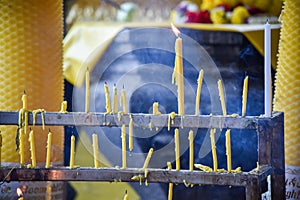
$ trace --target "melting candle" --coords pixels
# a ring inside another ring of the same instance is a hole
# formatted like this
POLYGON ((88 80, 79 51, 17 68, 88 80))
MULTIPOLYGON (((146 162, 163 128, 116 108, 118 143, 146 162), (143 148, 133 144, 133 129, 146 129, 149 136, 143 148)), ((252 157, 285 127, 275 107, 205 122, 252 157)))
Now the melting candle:
POLYGON ((173 24, 171 24, 173 32, 174 32, 177 37, 176 41, 175 42, 175 62, 174 71, 172 77, 172 83, 174 83, 174 79, 175 79, 177 87, 178 87, 177 93, 178 97, 178 113, 180 116, 184 115, 184 81, 183 68, 182 49, 182 38, 179 36, 180 32, 173 24))
POLYGON ((67 113, 67 101, 63 101, 61 104, 61 108, 60 112, 63 113, 67 113))

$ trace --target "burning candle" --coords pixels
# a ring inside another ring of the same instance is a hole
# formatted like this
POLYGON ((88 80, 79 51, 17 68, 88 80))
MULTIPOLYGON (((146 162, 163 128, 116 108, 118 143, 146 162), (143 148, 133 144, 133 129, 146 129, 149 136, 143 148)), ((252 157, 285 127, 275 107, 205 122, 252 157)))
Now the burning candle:
POLYGON ((195 107, 195 115, 197 115, 198 117, 199 114, 200 100, 202 85, 204 72, 202 68, 199 73, 199 75, 197 81, 198 84, 197 91, 195 107))
POLYGON ((19 147, 20 163, 21 167, 24 167, 24 161, 25 157, 24 155, 25 151, 24 147, 25 149, 24 138, 24 129, 21 127, 19 130, 19 147))
POLYGON ((30 144, 31 158, 32 163, 32 167, 35 168, 36 168, 36 154, 35 143, 34 134, 33 130, 30 130, 28 142, 29 140, 30 144))
POLYGON ((52 132, 49 130, 47 141, 47 148, 46 157, 46 161, 45 168, 49 168, 50 166, 51 149, 52 145, 52 132))
POLYGON ((94 167, 97 168, 99 167, 98 156, 98 138, 97 134, 94 133, 92 136, 93 140, 93 149, 94 163, 94 167))
POLYGON ((175 154, 176 166, 176 170, 180 170, 180 150, 179 135, 179 131, 176 127, 174 136, 175 144, 175 154))
MULTIPOLYGON (((172 200, 173 194, 173 183, 169 183, 168 198, 168 200, 172 200)), ((168 169, 171 170, 172 168, 172 166, 170 162, 167 162, 168 169)))
POLYGON ((193 171, 194 165, 194 134, 192 130, 190 130, 189 133, 189 138, 188 136, 189 141, 189 145, 190 149, 189 154, 190 159, 189 166, 189 170, 192 171, 193 171))
POLYGON ((60 112, 63 113, 67 113, 67 101, 63 101, 61 104, 61 108, 60 112))
POLYGON ((86 74, 86 79, 85 77, 86 84, 86 88, 85 103, 86 103, 85 106, 85 112, 89 112, 90 96, 90 73, 88 68, 87 67, 86 74))
POLYGON ((246 114, 247 99, 248 91, 248 76, 246 76, 244 80, 243 92, 242 101, 242 116, 245 116, 246 114))
POLYGON ((227 168, 228 172, 231 172, 232 168, 231 153, 231 141, 230 134, 230 130, 229 128, 226 132, 225 137, 226 135, 226 147, 227 163, 227 168))
POLYGON ((109 89, 107 84, 105 81, 104 87, 106 102, 106 113, 110 113, 111 111, 110 96, 109 89))
POLYGON ((210 133, 211 143, 212 152, 213 160, 213 166, 214 172, 216 172, 218 168, 217 151, 216 153, 215 137, 216 129, 211 129, 210 133))
POLYGON ((175 55, 176 53, 175 59, 175 63, 174 70, 172 78, 172 83, 174 83, 174 78, 176 82, 176 84, 178 87, 178 91, 177 89, 178 95, 178 113, 180 116, 184 115, 184 81, 183 68, 182 49, 182 38, 179 36, 180 32, 172 23, 171 25, 172 29, 177 38, 175 42, 175 55))
POLYGON ((121 130, 122 147, 122 168, 125 169, 126 167, 126 128, 125 124, 123 124, 121 130))
POLYGON ((226 106, 225 101, 224 92, 222 82, 221 80, 218 80, 218 85, 219 95, 221 103, 223 115, 226 116, 227 116, 226 106))
POLYGON ((114 83, 113 92, 113 114, 114 114, 118 113, 118 97, 117 88, 115 84, 114 83))
POLYGON ((131 113, 130 115, 129 130, 129 147, 130 153, 133 149, 133 121, 131 113))
POLYGON ((270 117, 271 115, 271 92, 272 94, 271 87, 271 32, 270 25, 267 20, 265 25, 264 34, 264 62, 265 86, 265 96, 264 100, 265 106, 264 104, 265 110, 265 115, 266 117, 270 117))
POLYGON ((128 113, 127 104, 126 96, 126 92, 124 88, 124 85, 122 90, 121 93, 120 103, 123 108, 123 114, 127 114, 128 113))
POLYGON ((71 141, 70 156, 70 161, 69 166, 71 169, 74 168, 75 153, 75 137, 73 134, 71 137, 71 141))
POLYGON ((145 160, 144 164, 142 169, 146 169, 148 166, 153 152, 153 148, 150 148, 150 149, 145 160))

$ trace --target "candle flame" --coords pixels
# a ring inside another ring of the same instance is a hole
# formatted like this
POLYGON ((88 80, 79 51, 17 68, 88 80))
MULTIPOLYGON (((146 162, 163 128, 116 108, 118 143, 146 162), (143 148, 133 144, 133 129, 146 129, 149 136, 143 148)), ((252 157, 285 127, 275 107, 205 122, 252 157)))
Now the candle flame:
POLYGON ((17 192, 16 190, 18 197, 24 196, 23 195, 23 193, 21 189, 19 188, 17 188, 17 192))
POLYGON ((179 36, 180 32, 175 26, 172 22, 171 25, 172 30, 177 37, 179 36))

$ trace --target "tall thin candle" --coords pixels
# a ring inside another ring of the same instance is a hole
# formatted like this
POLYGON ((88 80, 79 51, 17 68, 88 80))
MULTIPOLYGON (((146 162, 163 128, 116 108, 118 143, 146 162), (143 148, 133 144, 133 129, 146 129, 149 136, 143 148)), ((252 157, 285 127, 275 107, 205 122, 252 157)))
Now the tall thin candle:
POLYGON ((271 89, 271 30, 270 25, 267 20, 265 25, 264 34, 264 67, 265 89, 265 96, 264 100, 265 114, 266 117, 270 117, 271 115, 271 92, 272 92, 271 89))
POLYGON ((195 107, 195 115, 199 116, 197 115, 199 115, 200 99, 202 87, 202 85, 204 73, 203 69, 201 69, 199 73, 199 75, 197 81, 198 84, 197 91, 195 107))
POLYGON ((75 137, 73 134, 71 137, 71 141, 70 156, 70 161, 69 166, 71 169, 74 168, 75 153, 75 137))
POLYGON ((121 89, 121 94, 120 103, 123 108, 123 114, 128 114, 127 101, 126 96, 126 92, 124 88, 124 85, 122 91, 121 89))
POLYGON ((126 128, 125 124, 123 125, 122 126, 121 131, 122 147, 122 168, 125 169, 126 167, 126 128))
POLYGON ((21 167, 24 167, 24 163, 25 155, 24 156, 25 151, 24 136, 24 130, 25 129, 21 128, 19 130, 19 143, 20 141, 19 147, 20 163, 21 167))
POLYGON ((118 96, 117 89, 116 85, 114 85, 113 90, 113 114, 119 113, 118 112, 118 96))
POLYGON ((52 145, 52 131, 51 133, 49 129, 49 131, 47 141, 47 148, 46 157, 46 161, 45 168, 49 168, 50 166, 51 153, 52 145))
POLYGON ((85 77, 86 85, 86 89, 85 104, 85 112, 89 112, 90 96, 90 73, 88 68, 87 67, 86 74, 86 79, 85 77))
POLYGON ((105 81, 104 88, 105 93, 106 105, 106 112, 108 115, 111 111, 110 95, 109 89, 107 84, 105 81))
POLYGON ((99 167, 98 150, 98 138, 97 134, 93 134, 92 136, 93 140, 93 144, 91 145, 93 145, 93 149, 94 163, 94 167, 97 168, 99 167))
POLYGON ((179 140, 180 142, 179 137, 179 131, 176 127, 174 136, 175 144, 175 156, 176 166, 176 170, 180 170, 180 145, 179 140))
POLYGON ((152 148, 150 148, 150 149, 145 160, 144 164, 142 169, 146 169, 148 167, 152 154, 154 149, 152 148))
POLYGON ((221 80, 218 80, 218 83, 219 95, 221 103, 223 115, 225 116, 227 115, 226 106, 224 94, 223 85, 221 80))
POLYGON ((214 172, 216 172, 218 168, 217 151, 216 153, 215 137, 216 129, 211 129, 210 134, 211 141, 211 145, 213 160, 213 168, 214 172))
POLYGON ((242 116, 245 116, 246 114, 247 99, 248 93, 248 76, 246 76, 244 80, 243 92, 242 99, 242 116))
POLYGON ((35 168, 36 168, 36 153, 35 144, 34 133, 32 129, 29 134, 29 139, 28 139, 30 143, 31 159, 32 163, 32 167, 35 168))
POLYGON ((184 81, 183 66, 182 47, 182 38, 179 36, 180 32, 172 23, 171 25, 172 29, 177 38, 175 42, 175 65, 173 74, 172 79, 172 83, 174 83, 174 77, 175 79, 177 87, 178 85, 178 91, 177 89, 178 95, 178 113, 180 116, 184 115, 184 81))
POLYGON ((190 130, 188 140, 189 138, 189 145, 190 149, 189 154, 190 152, 189 157, 190 161, 189 162, 189 170, 192 171, 193 171, 194 167, 194 134, 192 130, 190 130))
MULTIPOLYGON (((168 200, 172 200, 173 196, 173 183, 169 183, 168 199, 168 200)), ((172 168, 172 166, 170 162, 167 162, 167 166, 168 170, 171 170, 172 168)))
POLYGON ((129 130, 129 147, 130 153, 133 149, 133 121, 131 113, 130 115, 129 130))
POLYGON ((227 164, 227 168, 228 172, 231 172, 232 170, 231 152, 231 141, 230 130, 229 128, 226 132, 225 137, 226 135, 226 146, 225 144, 226 148, 227 164))

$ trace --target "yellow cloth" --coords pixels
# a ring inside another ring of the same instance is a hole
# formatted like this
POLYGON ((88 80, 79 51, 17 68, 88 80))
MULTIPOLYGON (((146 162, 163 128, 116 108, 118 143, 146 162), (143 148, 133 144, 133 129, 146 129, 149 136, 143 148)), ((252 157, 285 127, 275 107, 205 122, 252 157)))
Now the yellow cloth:
MULTIPOLYGON (((128 27, 128 28, 135 27, 170 27, 170 25, 165 23, 163 24, 138 24, 134 23, 122 24, 110 24, 99 22, 82 22, 74 25, 70 30, 64 40, 64 76, 68 81, 76 86, 80 86, 83 82, 86 69, 88 67, 90 71, 92 70, 99 59, 100 59, 104 52, 115 37, 123 28, 128 27)), ((250 41, 259 52, 263 55, 264 49, 264 25, 245 25, 247 24, 240 25, 224 24, 220 25, 208 24, 182 24, 176 26, 181 27, 202 30, 237 32, 244 34, 246 38, 250 41)), ((272 55, 271 59, 273 68, 276 68, 276 59, 279 37, 279 31, 280 25, 273 25, 272 34, 272 55)))
POLYGON ((65 78, 71 83, 76 86, 81 86, 84 80, 85 72, 88 67, 90 71, 94 68, 97 61, 101 58, 102 54, 111 42, 115 36, 123 27, 119 25, 113 25, 107 24, 103 25, 99 25, 99 23, 89 22, 84 23, 78 23, 73 26, 69 31, 63 42, 64 42, 64 62, 63 66, 65 78))

